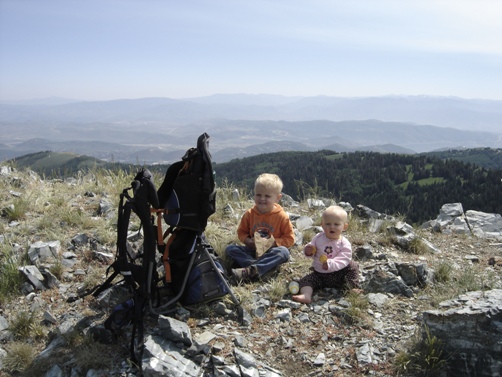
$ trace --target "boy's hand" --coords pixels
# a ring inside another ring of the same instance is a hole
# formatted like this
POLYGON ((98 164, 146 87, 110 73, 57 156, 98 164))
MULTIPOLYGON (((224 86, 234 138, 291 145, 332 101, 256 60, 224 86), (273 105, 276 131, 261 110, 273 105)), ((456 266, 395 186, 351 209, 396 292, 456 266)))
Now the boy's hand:
POLYGON ((246 246, 252 249, 256 249, 256 247, 255 242, 253 237, 247 237, 244 242, 245 246, 246 246))
POLYGON ((311 244, 307 244, 304 249, 305 255, 310 256, 315 255, 316 251, 316 250, 315 246, 311 244))

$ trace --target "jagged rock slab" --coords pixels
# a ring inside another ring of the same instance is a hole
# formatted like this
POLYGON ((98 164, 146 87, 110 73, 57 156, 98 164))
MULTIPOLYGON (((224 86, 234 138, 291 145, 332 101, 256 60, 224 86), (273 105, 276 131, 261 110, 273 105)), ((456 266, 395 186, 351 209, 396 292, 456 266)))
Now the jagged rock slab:
POLYGON ((445 351, 451 354, 448 363, 450 376, 466 376, 489 377, 502 375, 502 289, 494 289, 489 291, 484 291, 469 292, 460 296, 456 299, 441 303, 445 310, 432 310, 424 312, 423 321, 431 336, 435 336, 443 342, 445 351))

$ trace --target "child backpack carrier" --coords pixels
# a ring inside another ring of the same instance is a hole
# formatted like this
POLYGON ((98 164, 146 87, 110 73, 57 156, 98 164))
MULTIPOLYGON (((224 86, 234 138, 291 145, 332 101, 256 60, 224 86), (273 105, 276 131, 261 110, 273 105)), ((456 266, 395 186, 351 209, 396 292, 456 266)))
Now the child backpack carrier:
MULTIPOLYGON (((179 300, 184 305, 196 304, 217 299, 229 293, 233 295, 227 283, 227 276, 221 260, 206 241, 203 232, 206 227, 209 216, 215 212, 216 195, 215 190, 214 175, 208 145, 210 137, 206 134, 202 134, 198 139, 196 148, 189 149, 179 162, 173 164, 168 168, 164 180, 157 193, 162 210, 156 211, 158 215, 162 213, 165 223, 170 226, 166 233, 170 235, 168 242, 163 246, 161 238, 165 238, 166 234, 158 238, 159 249, 164 246, 163 257, 166 284, 171 284, 172 291, 178 293, 172 300, 158 308, 151 308, 155 312, 165 312, 169 306, 179 300)), ((160 219, 157 223, 158 232, 160 236, 160 219)))
POLYGON ((217 299, 229 294, 237 308, 239 321, 243 321, 243 310, 231 289, 221 260, 206 240, 203 233, 206 227, 209 216, 215 212, 216 199, 214 177, 208 145, 210 136, 204 133, 198 139, 196 148, 189 149, 179 162, 174 163, 168 168, 163 182, 156 192, 152 174, 146 169, 140 169, 130 187, 124 189, 120 197, 118 213, 116 259, 107 270, 114 270, 104 283, 85 293, 96 297, 112 285, 113 280, 119 275, 123 277, 123 282, 132 291, 131 298, 116 306, 104 324, 112 333, 117 329, 131 323, 133 324, 130 348, 131 360, 141 371, 144 331, 143 318, 145 311, 149 310, 156 315, 174 312, 176 303, 187 305, 202 303, 217 299), (142 252, 135 254, 127 239, 127 233, 132 210, 140 219, 144 237, 142 252), (163 279, 159 278, 156 255, 162 254, 163 279), (161 301, 159 285, 161 280, 169 293, 168 297, 161 301), (167 230, 163 231, 163 221, 168 225, 167 230))

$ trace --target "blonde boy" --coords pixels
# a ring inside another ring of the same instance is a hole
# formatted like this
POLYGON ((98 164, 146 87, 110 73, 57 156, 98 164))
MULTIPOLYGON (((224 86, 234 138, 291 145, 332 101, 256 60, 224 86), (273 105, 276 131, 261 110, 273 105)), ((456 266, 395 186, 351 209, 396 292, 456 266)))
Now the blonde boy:
POLYGON ((248 281, 256 279, 277 270, 278 266, 288 261, 290 256, 289 249, 295 242, 293 227, 288 215, 278 203, 282 195, 283 183, 278 175, 265 173, 256 178, 254 189, 254 206, 245 212, 241 219, 237 232, 238 239, 245 245, 229 245, 225 250, 226 256, 232 260, 235 268, 231 270, 234 278, 239 281, 248 281), (262 255, 257 255, 257 244, 262 242, 254 237, 267 238, 269 247, 262 255))

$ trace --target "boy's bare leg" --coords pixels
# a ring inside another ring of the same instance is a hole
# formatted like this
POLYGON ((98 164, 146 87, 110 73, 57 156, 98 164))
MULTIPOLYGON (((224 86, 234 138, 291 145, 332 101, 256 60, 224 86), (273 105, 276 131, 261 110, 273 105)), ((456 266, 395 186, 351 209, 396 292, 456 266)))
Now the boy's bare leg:
POLYGON ((301 288, 300 293, 300 294, 292 296, 292 299, 297 302, 304 303, 311 303, 311 300, 313 292, 313 288, 309 286, 305 286, 301 288))

